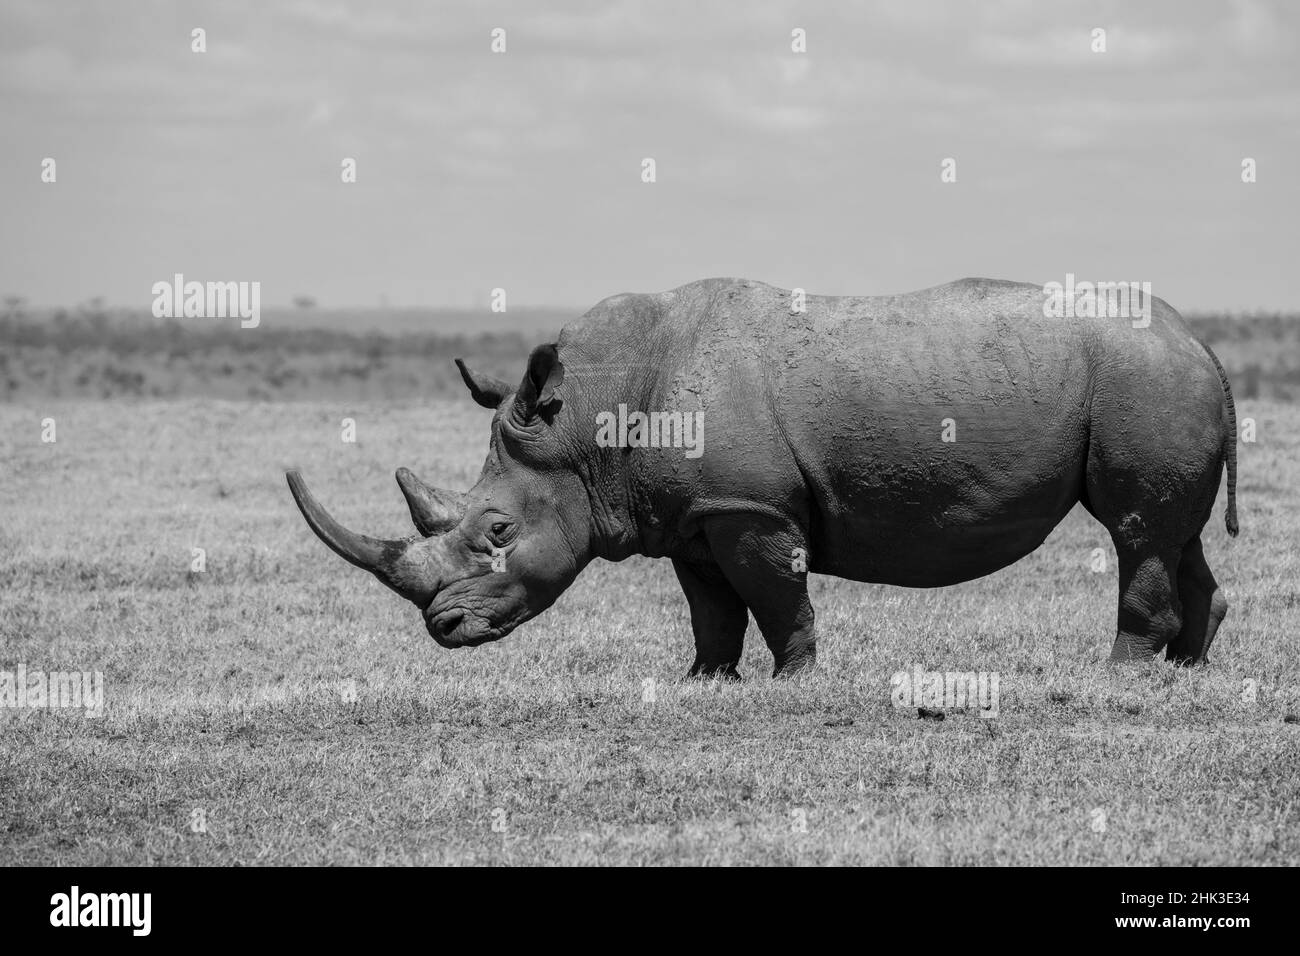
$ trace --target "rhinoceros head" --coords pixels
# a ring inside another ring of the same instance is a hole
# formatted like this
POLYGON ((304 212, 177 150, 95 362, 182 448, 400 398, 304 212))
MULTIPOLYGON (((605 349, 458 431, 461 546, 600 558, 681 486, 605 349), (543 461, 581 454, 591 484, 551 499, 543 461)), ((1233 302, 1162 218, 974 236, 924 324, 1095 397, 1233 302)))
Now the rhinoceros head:
POLYGON ((404 467, 396 475, 419 534, 396 540, 382 540, 355 533, 336 522, 314 499, 297 471, 287 475, 293 496, 312 530, 341 557, 375 575, 385 584, 421 608, 428 631, 442 647, 472 646, 498 639, 551 605, 591 559, 590 506, 585 486, 574 470, 561 464, 566 450, 552 423, 561 403, 555 391, 563 380, 563 367, 554 346, 541 346, 530 358, 528 370, 517 389, 471 371, 458 359, 457 366, 477 403, 496 410, 489 453, 478 482, 464 495, 428 486, 404 467))

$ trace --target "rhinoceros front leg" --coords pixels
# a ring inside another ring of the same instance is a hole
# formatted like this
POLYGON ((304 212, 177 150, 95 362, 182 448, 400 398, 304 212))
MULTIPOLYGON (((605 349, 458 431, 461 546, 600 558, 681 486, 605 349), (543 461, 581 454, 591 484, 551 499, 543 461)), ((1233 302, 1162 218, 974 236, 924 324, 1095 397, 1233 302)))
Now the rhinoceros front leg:
POLYGON ((726 514, 705 519, 705 532, 713 557, 729 583, 750 610, 774 658, 774 676, 786 677, 813 665, 816 659, 814 613, 807 594, 807 535, 795 524, 764 515, 746 514, 726 514))
POLYGON ((736 669, 743 649, 743 639, 748 623, 748 613, 745 604, 716 565, 699 564, 673 559, 673 566, 689 604, 696 649, 696 656, 687 677, 720 677, 731 680, 739 680, 740 676, 736 669))

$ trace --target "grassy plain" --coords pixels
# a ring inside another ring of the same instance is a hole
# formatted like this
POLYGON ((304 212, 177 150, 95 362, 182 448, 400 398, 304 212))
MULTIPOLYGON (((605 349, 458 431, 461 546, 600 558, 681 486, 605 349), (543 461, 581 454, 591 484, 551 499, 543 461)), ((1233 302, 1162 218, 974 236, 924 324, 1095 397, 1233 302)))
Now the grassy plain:
POLYGON ((1300 863, 1300 554, 1300 406, 1244 399, 1238 414, 1257 419, 1257 442, 1241 445, 1241 538, 1222 532, 1222 497, 1206 534, 1207 556, 1233 604, 1206 669, 1108 668, 1116 589, 1112 546, 1101 528, 1077 508, 1038 551, 1010 569, 959 587, 925 592, 812 578, 820 635, 818 670, 793 682, 771 682, 766 648, 751 625, 740 685, 682 682, 692 652, 686 605, 666 561, 592 565, 554 608, 494 646, 446 652, 427 638, 415 609, 327 551, 300 520, 282 479, 285 467, 300 466, 319 497, 345 523, 373 533, 405 533, 410 524, 391 472, 402 464, 441 485, 469 487, 486 451, 488 414, 463 397, 380 402, 60 399, 22 389, 0 412, 0 669, 103 670, 107 711, 101 719, 63 710, 0 710, 0 864, 534 863, 1291 864, 1300 863), (889 675, 918 663, 929 669, 998 671, 1001 697, 997 719, 956 712, 937 722, 891 704, 889 675), (357 443, 340 441, 341 418, 357 420, 357 443), (42 419, 55 419, 57 442, 41 443, 42 419), (206 570, 192 572, 192 547, 205 548, 206 570), (1108 554, 1107 571, 1091 570, 1093 548, 1108 554))

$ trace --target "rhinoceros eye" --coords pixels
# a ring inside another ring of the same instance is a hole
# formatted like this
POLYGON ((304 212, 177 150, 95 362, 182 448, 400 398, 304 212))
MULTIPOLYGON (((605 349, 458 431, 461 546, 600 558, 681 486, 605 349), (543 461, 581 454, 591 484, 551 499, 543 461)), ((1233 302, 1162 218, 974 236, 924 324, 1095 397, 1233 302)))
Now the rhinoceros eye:
POLYGON ((510 536, 511 524, 506 522, 494 522, 490 527, 489 536, 493 543, 499 545, 503 545, 510 536))

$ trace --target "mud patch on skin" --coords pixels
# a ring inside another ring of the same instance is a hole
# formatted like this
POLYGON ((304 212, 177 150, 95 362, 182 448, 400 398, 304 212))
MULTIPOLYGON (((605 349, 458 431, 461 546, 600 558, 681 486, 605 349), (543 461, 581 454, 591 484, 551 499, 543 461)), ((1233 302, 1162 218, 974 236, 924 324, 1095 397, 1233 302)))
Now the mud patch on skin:
POLYGON ((1134 544, 1141 542, 1146 536, 1146 526, 1141 514, 1136 512, 1130 512, 1121 517, 1117 526, 1117 535, 1127 543, 1134 544))

